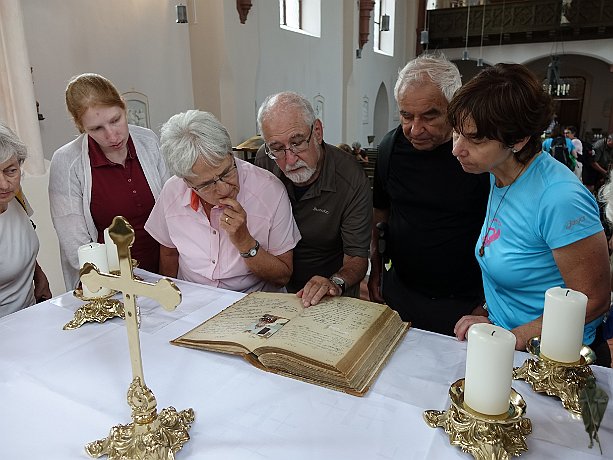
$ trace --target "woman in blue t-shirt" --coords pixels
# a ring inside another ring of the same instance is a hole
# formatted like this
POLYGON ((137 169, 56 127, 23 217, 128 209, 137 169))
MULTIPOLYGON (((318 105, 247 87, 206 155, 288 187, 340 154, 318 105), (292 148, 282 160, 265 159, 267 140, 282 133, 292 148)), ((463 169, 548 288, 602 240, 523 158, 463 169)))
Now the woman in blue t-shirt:
MULTIPOLYGON (((481 267, 487 308, 477 307, 472 315, 462 317, 455 326, 456 336, 463 341, 470 325, 480 322, 490 322, 510 330, 516 337, 516 349, 524 350, 529 339, 541 333, 545 291, 551 287, 562 286, 584 293, 588 297, 584 342, 595 347, 605 342, 595 333, 610 302, 610 283, 607 244, 595 199, 568 168, 541 150, 541 135, 551 117, 551 98, 543 90, 537 78, 524 66, 513 64, 499 64, 484 70, 457 91, 448 109, 448 117, 454 129, 454 154, 467 173, 491 172, 491 188, 485 221, 474 251, 481 267)), ((607 346, 597 351, 599 362, 611 364, 607 346)))

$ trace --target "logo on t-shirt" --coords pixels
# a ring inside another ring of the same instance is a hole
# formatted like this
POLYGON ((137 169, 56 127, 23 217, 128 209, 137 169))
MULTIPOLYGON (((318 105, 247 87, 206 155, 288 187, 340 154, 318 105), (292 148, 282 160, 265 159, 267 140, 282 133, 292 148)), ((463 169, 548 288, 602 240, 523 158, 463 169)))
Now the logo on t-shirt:
POLYGON ((489 227, 486 232, 484 240, 484 247, 488 247, 491 243, 499 238, 501 232, 499 227, 501 222, 495 218, 491 223, 489 227))
POLYGON ((566 229, 568 230, 572 229, 573 226, 584 222, 586 218, 585 216, 582 216, 576 219, 571 219, 570 222, 569 220, 565 226, 566 229))

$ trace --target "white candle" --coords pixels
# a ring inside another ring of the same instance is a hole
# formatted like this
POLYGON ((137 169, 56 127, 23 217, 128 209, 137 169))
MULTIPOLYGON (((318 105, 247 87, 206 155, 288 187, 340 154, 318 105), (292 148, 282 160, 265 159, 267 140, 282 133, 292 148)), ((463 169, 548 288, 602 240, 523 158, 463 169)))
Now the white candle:
POLYGON ((468 339, 464 391, 464 403, 475 411, 486 415, 500 415, 506 413, 509 409, 513 367, 513 358, 516 340, 514 334, 507 330, 495 325, 483 323, 472 324, 468 331, 468 339))
POLYGON ((544 310, 540 343, 541 354, 552 360, 567 363, 572 363, 580 360, 580 351, 582 347, 587 303, 588 299, 586 295, 580 292, 565 288, 555 287, 547 290, 545 294, 544 310))
MULTIPOLYGON (((108 266, 106 249, 104 244, 96 243, 89 243, 78 248, 78 254, 79 266, 82 268, 84 264, 88 262, 94 264, 99 271, 102 272, 108 273, 108 266)), ((82 282, 83 298, 90 299, 100 297, 110 294, 110 289, 106 288, 102 288, 95 292, 90 291, 82 282)))
POLYGON ((108 228, 104 230, 104 239, 106 248, 108 265, 108 269, 111 271, 119 271, 120 267, 119 264, 119 260, 117 247, 112 239, 111 239, 108 228))

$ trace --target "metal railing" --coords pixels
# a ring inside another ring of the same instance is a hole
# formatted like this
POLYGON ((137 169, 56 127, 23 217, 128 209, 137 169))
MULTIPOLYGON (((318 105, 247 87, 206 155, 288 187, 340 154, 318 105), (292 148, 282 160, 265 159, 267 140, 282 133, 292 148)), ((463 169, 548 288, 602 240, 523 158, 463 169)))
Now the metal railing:
POLYGON ((483 26, 483 45, 547 42, 559 40, 577 40, 613 38, 613 0, 573 0, 568 6, 561 0, 530 0, 489 3, 485 5, 428 10, 429 49, 462 47, 466 46, 467 30, 467 16, 470 9, 470 17, 468 23, 468 47, 480 46, 483 26))

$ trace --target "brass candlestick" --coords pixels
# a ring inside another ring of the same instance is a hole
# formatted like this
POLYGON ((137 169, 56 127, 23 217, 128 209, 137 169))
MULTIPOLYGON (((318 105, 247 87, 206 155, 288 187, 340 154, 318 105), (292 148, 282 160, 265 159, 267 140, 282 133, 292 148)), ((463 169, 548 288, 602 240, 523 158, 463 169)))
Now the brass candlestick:
POLYGON ((465 452, 469 453, 477 460, 508 460, 510 456, 518 456, 528 450, 525 440, 526 436, 532 432, 531 420, 522 416, 527 408, 525 402, 519 393, 512 389, 509 404, 509 411, 499 416, 492 416, 479 413, 473 410, 464 403, 464 379, 460 379, 451 385, 449 392, 451 405, 447 411, 427 410, 423 415, 426 422, 432 428, 442 427, 449 436, 450 443, 459 447, 465 452))
POLYGON ((536 392, 541 392, 560 398, 564 407, 574 414, 581 415, 581 409, 579 401, 580 392, 587 384, 589 378, 594 376, 589 365, 595 361, 596 357, 594 352, 587 346, 583 346, 580 352, 580 360, 574 363, 565 363, 554 361, 540 353, 540 337, 533 337, 527 344, 527 351, 539 359, 527 359, 521 367, 514 369, 514 378, 524 380, 529 383, 536 392))
POLYGON ((93 457, 108 456, 109 460, 174 460, 174 454, 189 440, 188 432, 194 420, 194 412, 191 408, 178 413, 174 407, 170 407, 157 414, 155 397, 144 381, 138 326, 136 303, 136 296, 143 296, 155 299, 167 310, 173 310, 181 302, 181 293, 173 282, 165 278, 154 284, 134 279, 130 248, 134 240, 134 230, 123 217, 116 216, 109 230, 110 236, 118 248, 120 275, 99 273, 94 265, 86 263, 80 271, 81 280, 93 293, 102 287, 123 291, 129 345, 133 379, 128 391, 127 400, 132 410, 132 424, 112 426, 108 437, 86 444, 86 452, 93 457))
POLYGON ((117 292, 112 290, 109 294, 93 298, 85 298, 81 289, 77 289, 73 291, 73 295, 80 300, 87 302, 75 311, 73 319, 63 326, 63 330, 70 330, 78 328, 87 322, 95 322, 102 323, 109 319, 116 317, 125 318, 124 304, 120 301, 112 298, 117 292))
POLYGON ((136 459, 174 459, 174 452, 178 451, 189 439, 188 431, 195 418, 192 408, 178 412, 172 406, 163 410, 157 415, 155 398, 149 387, 143 386, 139 377, 135 377, 129 388, 127 398, 132 411, 133 423, 113 427, 107 438, 89 443, 85 448, 89 455, 96 458, 106 454, 111 459, 131 460, 136 459), (136 456, 134 452, 138 452, 144 456, 136 456))

